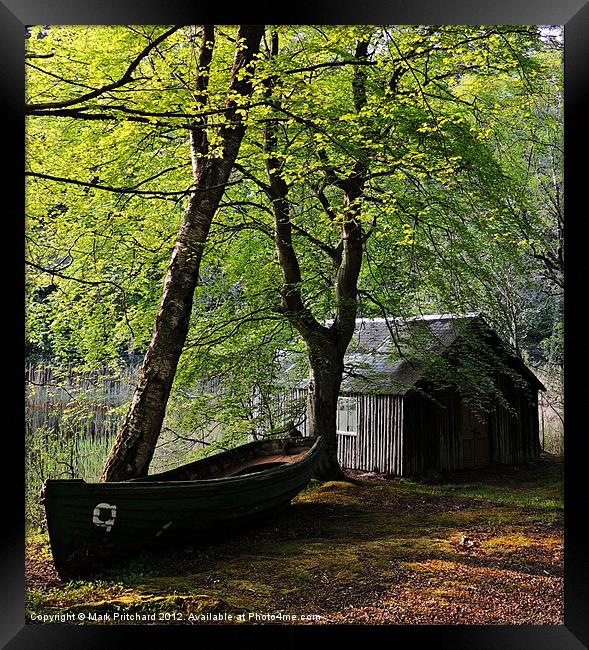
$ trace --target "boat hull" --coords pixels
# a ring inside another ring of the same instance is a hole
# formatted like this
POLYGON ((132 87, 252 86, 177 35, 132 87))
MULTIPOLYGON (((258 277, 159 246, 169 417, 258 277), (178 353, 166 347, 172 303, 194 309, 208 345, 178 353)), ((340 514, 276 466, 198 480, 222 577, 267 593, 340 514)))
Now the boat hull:
POLYGON ((284 507, 307 485, 315 470, 320 450, 320 439, 317 439, 301 459, 296 462, 249 474, 200 480, 154 480, 150 477, 143 481, 139 480, 107 483, 87 483, 82 480, 49 480, 45 483, 43 497, 52 552, 56 569, 62 578, 78 577, 101 569, 113 559, 132 556, 142 551, 181 544, 205 542, 218 535, 242 527, 284 507))

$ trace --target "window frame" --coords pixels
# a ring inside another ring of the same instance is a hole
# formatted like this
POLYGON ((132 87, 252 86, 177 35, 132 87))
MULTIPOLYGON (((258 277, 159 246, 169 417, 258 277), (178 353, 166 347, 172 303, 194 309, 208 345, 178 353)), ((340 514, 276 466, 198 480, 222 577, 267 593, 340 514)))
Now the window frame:
POLYGON ((356 397, 348 396, 340 396, 337 401, 336 424, 336 429, 337 435, 354 436, 358 436, 358 401, 356 397), (350 427, 350 420, 349 415, 351 410, 353 410, 355 415, 355 428, 353 431, 340 429, 340 413, 346 413, 346 425, 350 427), (353 404, 353 409, 347 409, 344 411, 341 407, 342 403, 353 404))

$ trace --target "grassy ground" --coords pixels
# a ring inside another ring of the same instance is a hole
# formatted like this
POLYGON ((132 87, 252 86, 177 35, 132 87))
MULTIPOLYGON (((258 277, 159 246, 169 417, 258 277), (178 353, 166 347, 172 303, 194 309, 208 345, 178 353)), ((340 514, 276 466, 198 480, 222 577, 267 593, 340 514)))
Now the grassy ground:
POLYGON ((510 624, 563 624, 562 464, 557 460, 545 458, 536 468, 464 472, 448 480, 413 481, 356 474, 354 483, 334 482, 311 485, 287 511, 259 526, 215 545, 182 549, 157 556, 145 554, 96 576, 96 580, 62 583, 54 572, 45 535, 29 535, 27 543, 27 618, 28 622, 58 621, 54 616, 68 616, 67 623, 248 623, 273 622, 277 623, 510 624))

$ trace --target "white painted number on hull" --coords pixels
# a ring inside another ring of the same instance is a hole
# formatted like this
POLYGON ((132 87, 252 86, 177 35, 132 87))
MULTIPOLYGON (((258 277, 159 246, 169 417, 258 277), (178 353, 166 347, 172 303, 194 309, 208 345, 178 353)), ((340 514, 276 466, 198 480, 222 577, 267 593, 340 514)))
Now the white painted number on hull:
POLYGON ((104 503, 100 503, 94 508, 93 515, 93 522, 96 526, 101 527, 106 529, 106 532, 110 532, 111 529, 115 522, 117 506, 104 503), (105 520, 100 518, 101 510, 110 510, 110 518, 105 520))
POLYGON ((156 537, 159 537, 172 523, 172 521, 170 521, 162 526, 162 528, 156 532, 156 537))

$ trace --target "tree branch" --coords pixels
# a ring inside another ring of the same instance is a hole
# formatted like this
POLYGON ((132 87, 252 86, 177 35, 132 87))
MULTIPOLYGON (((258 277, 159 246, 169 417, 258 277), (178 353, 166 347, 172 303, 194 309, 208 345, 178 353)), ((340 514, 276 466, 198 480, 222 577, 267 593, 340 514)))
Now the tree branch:
POLYGON ((54 109, 64 108, 88 101, 133 81, 133 74, 141 62, 149 55, 151 51, 167 38, 180 29, 183 25, 178 25, 169 29, 147 45, 132 62, 119 80, 101 87, 78 97, 63 101, 29 104, 25 104, 25 114, 30 114, 34 111, 45 109, 54 109))

